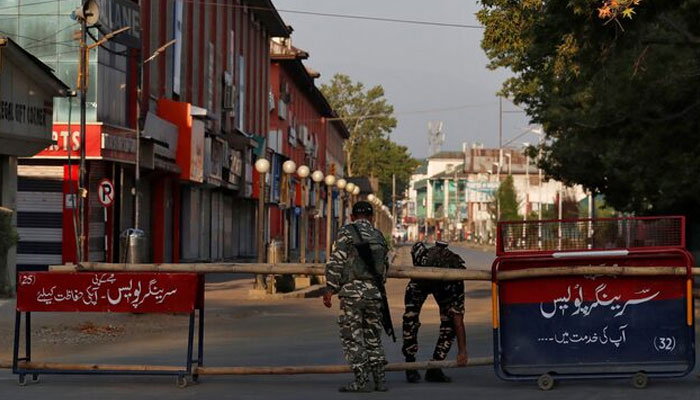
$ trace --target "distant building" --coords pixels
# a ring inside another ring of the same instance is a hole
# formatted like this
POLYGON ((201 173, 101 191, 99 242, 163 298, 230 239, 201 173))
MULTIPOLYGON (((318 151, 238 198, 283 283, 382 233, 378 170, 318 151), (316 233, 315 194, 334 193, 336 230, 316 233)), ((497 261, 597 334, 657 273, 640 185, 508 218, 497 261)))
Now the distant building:
MULTIPOLYGON (((488 207, 494 200, 494 193, 508 174, 513 177, 514 185, 519 201, 519 214, 524 216, 556 204, 566 188, 558 181, 546 181, 532 160, 525 156, 522 149, 508 148, 501 149, 493 148, 487 149, 480 145, 474 145, 461 152, 444 151, 427 158, 416 170, 410 180, 404 218, 410 239, 417 240, 425 237, 440 238, 448 240, 467 239, 486 241, 495 237, 495 219, 488 207)), ((586 196, 579 186, 568 190, 578 201, 586 196)))

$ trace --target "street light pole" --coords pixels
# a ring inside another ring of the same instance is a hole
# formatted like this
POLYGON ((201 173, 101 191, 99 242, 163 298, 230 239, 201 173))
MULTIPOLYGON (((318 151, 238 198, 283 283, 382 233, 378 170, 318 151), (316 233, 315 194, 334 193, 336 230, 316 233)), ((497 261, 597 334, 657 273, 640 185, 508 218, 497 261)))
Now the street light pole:
POLYGON ((347 199, 347 209, 351 211, 354 204, 354 191, 356 187, 355 183, 349 182, 348 182, 345 188, 347 199))
POLYGON ((314 218, 314 262, 318 264, 320 260, 319 249, 319 239, 320 221, 322 209, 320 206, 321 196, 321 183, 324 179, 324 175, 322 171, 318 170, 312 174, 312 179, 315 184, 315 200, 314 204, 316 211, 314 218))
POLYGON ((358 200, 358 195, 360 194, 361 190, 359 186, 355 186, 355 187, 353 190, 353 207, 358 200))
POLYGON ((283 163, 282 168, 285 175, 286 175, 287 187, 282 189, 286 191, 286 197, 288 202, 287 207, 284 211, 284 261, 287 262, 289 261, 289 254, 290 218, 290 214, 292 201, 291 194, 291 180, 292 174, 296 171, 297 167, 295 162, 291 160, 288 160, 283 163))
MULTIPOLYGON (((265 180, 266 174, 269 170, 270 164, 268 160, 262 157, 255 162, 255 168, 259 175, 259 183, 257 229, 257 263, 265 263, 264 242, 264 234, 265 230, 264 225, 264 219, 265 207, 264 203, 265 191, 265 180)), ((265 285, 263 275, 261 274, 256 274, 254 288, 257 289, 264 289, 265 285)))
POLYGON ((344 219, 345 215, 344 211, 344 195, 345 189, 347 185, 347 180, 341 178, 341 179, 337 180, 336 185, 338 189, 339 210, 338 215, 338 228, 342 227, 344 224, 344 219))
POLYGON ((306 180, 310 173, 309 166, 303 165, 297 169, 297 174, 300 178, 301 192, 301 216, 302 220, 300 236, 300 261, 302 264, 306 264, 306 259, 307 231, 308 219, 307 214, 307 187, 306 180))
POLYGON ((142 100, 142 94, 143 72, 145 66, 165 51, 169 47, 177 41, 173 39, 157 49, 144 61, 140 51, 138 56, 142 59, 138 63, 137 90, 136 113, 136 134, 135 138, 136 142, 135 149, 135 164, 134 187, 132 190, 132 194, 134 197, 134 228, 139 230, 140 214, 140 204, 138 198, 141 174, 140 173, 140 134, 141 136, 140 125, 141 113, 140 104, 142 100))
POLYGON ((331 247, 331 239, 332 217, 332 193, 333 187, 336 182, 336 177, 333 175, 327 175, 324 181, 327 187, 327 201, 326 206, 327 210, 326 221, 326 230, 325 257, 326 263, 329 259, 331 247))

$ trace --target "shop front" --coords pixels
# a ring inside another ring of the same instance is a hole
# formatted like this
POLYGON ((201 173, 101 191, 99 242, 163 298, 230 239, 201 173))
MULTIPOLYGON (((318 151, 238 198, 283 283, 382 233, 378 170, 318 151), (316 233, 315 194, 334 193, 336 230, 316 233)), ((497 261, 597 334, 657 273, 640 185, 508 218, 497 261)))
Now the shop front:
MULTIPOLYGON (((16 229, 25 240, 7 254, 0 254, 0 293, 11 290, 14 285, 15 270, 16 263, 21 262, 19 255, 29 253, 34 257, 55 262, 44 254, 61 248, 61 241, 56 239, 56 234, 61 228, 61 182, 50 182, 50 187, 31 187, 34 191, 31 197, 35 205, 29 210, 23 208, 21 200, 25 191, 18 193, 18 188, 27 189, 18 178, 18 158, 31 156, 52 144, 51 122, 54 96, 65 96, 67 88, 61 81, 54 76, 51 69, 15 43, 10 39, 0 37, 0 129, 0 205, 2 209, 2 222, 3 238, 11 237, 10 232, 16 229), (52 227, 46 230, 33 228, 24 231, 20 224, 28 221, 43 223, 42 212, 51 216, 52 227), (42 199, 40 190, 50 190, 49 200, 42 199), (42 203, 57 200, 56 204, 47 207, 42 203)), ((57 170, 51 172, 62 174, 57 170)))

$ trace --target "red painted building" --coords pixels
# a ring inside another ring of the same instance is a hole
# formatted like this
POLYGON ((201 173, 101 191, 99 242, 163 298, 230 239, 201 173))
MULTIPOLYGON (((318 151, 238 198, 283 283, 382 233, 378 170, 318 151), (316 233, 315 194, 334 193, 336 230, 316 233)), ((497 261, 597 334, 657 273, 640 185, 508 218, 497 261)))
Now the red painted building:
MULTIPOLYGON (((269 212, 269 238, 282 240, 284 233, 285 211, 288 217, 290 253, 295 253, 303 239, 300 235, 302 195, 301 186, 297 174, 292 174, 290 183, 291 199, 286 205, 283 201, 282 162, 291 159, 297 166, 306 165, 313 171, 320 170, 327 174, 333 172, 337 175, 342 175, 342 164, 332 166, 328 156, 328 148, 342 150, 343 141, 349 137, 349 132, 315 84, 315 80, 320 75, 305 66, 302 61, 308 58, 308 53, 292 46, 290 39, 275 38, 271 41, 270 50, 271 59, 270 78, 274 108, 270 110, 270 118, 268 146, 269 156, 272 162, 271 174, 272 182, 269 212)), ((325 186, 322 186, 321 204, 315 204, 316 187, 312 185, 309 194, 309 203, 312 210, 324 210, 326 197, 325 186)), ((309 227, 306 247, 310 252, 313 248, 314 226, 312 213, 309 213, 309 227)), ((325 224, 320 224, 319 236, 321 249, 325 247, 325 224)))
MULTIPOLYGON (((269 42, 271 37, 287 37, 290 31, 269 0, 188 1, 184 0, 99 0, 101 32, 107 32, 129 24, 133 29, 93 51, 91 55, 87 139, 89 185, 88 189, 89 253, 91 261, 118 261, 120 251, 119 234, 134 225, 135 128, 138 120, 141 127, 141 181, 138 189, 140 210, 139 227, 147 233, 149 259, 156 262, 252 258, 256 252, 254 238, 256 197, 253 191, 255 157, 264 153, 270 106, 269 42), (114 205, 107 208, 101 206, 96 197, 98 182, 104 178, 112 180, 115 191, 114 205), (143 67, 140 115, 136 112, 139 65, 160 47, 174 38, 175 43, 143 67)), ((21 160, 18 201, 20 214, 19 227, 37 234, 33 237, 24 236, 25 248, 34 251, 38 248, 47 253, 40 257, 28 251, 18 255, 18 263, 32 270, 53 263, 75 261, 73 206, 77 176, 75 167, 79 150, 78 101, 73 101, 71 120, 67 119, 68 101, 60 98, 54 110, 54 138, 57 142, 35 157, 21 160), (52 215, 36 215, 43 206, 52 215)), ((76 66, 72 55, 72 65, 48 58, 46 63, 57 68, 60 76, 68 76, 76 71, 61 72, 61 68, 76 66)))
POLYGON ((253 163, 257 155, 264 153, 264 137, 267 132, 269 108, 269 39, 273 36, 288 36, 290 32, 269 0, 235 0, 214 2, 141 0, 142 20, 151 21, 143 30, 143 55, 151 54, 161 45, 174 38, 178 43, 169 51, 172 57, 160 57, 144 70, 144 91, 150 95, 142 98, 142 109, 147 109, 178 127, 177 162, 181 169, 179 176, 155 176, 153 182, 152 217, 153 258, 155 262, 181 259, 185 261, 251 258, 255 255, 254 238, 256 201, 253 191, 253 163), (172 212, 172 224, 167 214, 172 212))

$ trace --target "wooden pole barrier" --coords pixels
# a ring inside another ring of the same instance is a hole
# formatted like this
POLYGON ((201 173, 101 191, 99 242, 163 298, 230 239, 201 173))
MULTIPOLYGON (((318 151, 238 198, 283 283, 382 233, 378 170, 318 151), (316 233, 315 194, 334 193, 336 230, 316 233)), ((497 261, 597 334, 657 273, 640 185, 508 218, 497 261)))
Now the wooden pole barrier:
MULTIPOLYGON (((349 365, 310 365, 308 366, 250 366, 228 367, 193 367, 192 373, 198 375, 288 375, 311 374, 334 374, 351 373, 349 365)), ((25 369, 31 369, 65 371, 113 371, 130 372, 167 371, 180 371, 182 367, 155 365, 132 365, 124 364, 120 365, 108 364, 82 364, 31 362, 20 362, 18 366, 25 369)), ((461 368, 456 361, 430 361, 407 363, 391 363, 386 366, 386 371, 421 370, 432 368, 461 368)), ((484 366, 493 365, 493 360, 490 356, 470 359, 465 367, 484 366)), ((11 363, 1 365, 6 368, 11 368, 11 363)))
MULTIPOLYGON (((265 274, 292 274, 325 275, 325 264, 303 264, 295 263, 273 264, 249 263, 203 263, 181 264, 136 264, 94 263, 88 262, 75 265, 50 266, 50 271, 55 272, 78 272, 82 271, 101 272, 186 272, 209 273, 242 273, 265 274)), ((427 267, 401 266, 392 266, 389 271, 388 277, 393 278, 447 280, 476 280, 491 281, 491 273, 487 271, 461 270, 427 267)))
POLYGON ((497 276, 499 281, 521 279, 537 277, 560 276, 585 275, 624 276, 683 276, 687 275, 687 268, 683 267, 658 267, 654 266, 646 267, 617 267, 595 266, 567 266, 560 267, 534 268, 499 272, 497 276))
MULTIPOLYGON (((322 275, 326 272, 323 264, 303 264, 295 263, 273 264, 249 263, 203 263, 181 264, 132 264, 98 263, 87 262, 76 265, 51 266, 50 270, 56 272, 71 272, 82 271, 105 272, 187 272, 210 273, 243 273, 266 274, 295 274, 322 275)), ((599 275, 606 276, 683 276, 688 273, 685 267, 650 266, 640 267, 627 267, 582 265, 577 266, 534 268, 519 270, 498 272, 497 280, 506 280, 523 279, 536 277, 555 276, 599 275)), ((395 265, 389 269, 388 278, 440 280, 460 280, 491 281, 491 273, 487 271, 465 270, 395 265)), ((700 276, 700 268, 692 268, 692 275, 700 276)))
POLYGON ((42 362, 26 362, 22 361, 18 363, 18 368, 44 370, 69 371, 109 371, 132 372, 168 371, 178 372, 184 369, 180 366, 148 365, 111 364, 84 364, 64 363, 42 362))

